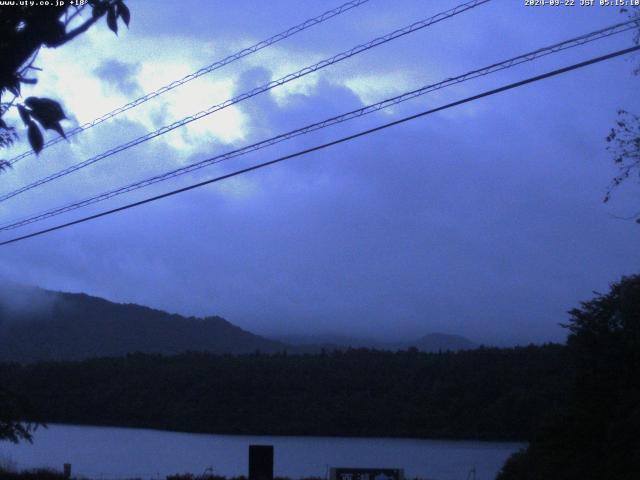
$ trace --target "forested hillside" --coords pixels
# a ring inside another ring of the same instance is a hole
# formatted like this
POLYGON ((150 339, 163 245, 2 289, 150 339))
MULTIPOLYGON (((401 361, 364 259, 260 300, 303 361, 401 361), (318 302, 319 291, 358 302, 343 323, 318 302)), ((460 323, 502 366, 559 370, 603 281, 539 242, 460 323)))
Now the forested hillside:
POLYGON ((350 348, 364 348, 395 351, 400 350, 406 350, 412 347, 424 352, 455 351, 475 349, 481 346, 463 336, 450 334, 436 333, 430 333, 421 337, 408 341, 399 341, 393 342, 364 337, 355 337, 326 334, 301 336, 297 335, 277 336, 272 339, 291 345, 295 345, 301 353, 316 353, 323 349, 328 350, 342 350, 350 348))
POLYGON ((33 362, 51 360, 79 360, 100 356, 119 356, 134 352, 175 354, 191 350, 221 353, 277 352, 287 348, 284 344, 255 335, 240 328, 217 316, 202 318, 186 317, 134 304, 120 304, 83 294, 62 293, 24 287, 5 292, 0 302, 0 361, 33 362))
POLYGON ((640 275, 633 275, 613 284, 607 294, 596 293, 595 297, 570 311, 570 320, 567 325, 569 333, 565 356, 573 365, 574 374, 565 379, 566 403, 559 413, 551 411, 549 421, 533 432, 532 440, 527 449, 514 455, 508 460, 499 476, 499 480, 545 480, 553 478, 568 480, 636 480, 640 478, 640 275))
POLYGON ((94 359, 76 363, 45 363, 30 365, 5 364, 0 367, 0 382, 28 399, 41 420, 52 422, 129 426, 198 432, 259 434, 434 437, 439 438, 527 439, 546 414, 557 408, 564 400, 566 378, 571 375, 563 346, 547 345, 508 349, 481 349, 454 353, 386 352, 361 349, 315 355, 238 355, 185 354, 170 357, 140 354, 119 358, 94 359))

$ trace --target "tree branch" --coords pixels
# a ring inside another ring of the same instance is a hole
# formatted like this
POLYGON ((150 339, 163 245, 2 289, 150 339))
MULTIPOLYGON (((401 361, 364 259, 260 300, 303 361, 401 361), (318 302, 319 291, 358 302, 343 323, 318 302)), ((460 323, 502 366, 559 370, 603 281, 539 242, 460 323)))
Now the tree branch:
POLYGON ((82 6, 78 8, 79 7, 76 7, 76 11, 68 17, 68 18, 65 23, 65 25, 69 25, 70 22, 78 15, 84 10, 87 5, 86 4, 82 6))
POLYGON ((57 41, 50 44, 47 46, 55 48, 64 44, 72 40, 77 36, 87 31, 96 21, 102 17, 102 15, 98 16, 92 17, 79 26, 69 32, 68 32, 57 41))

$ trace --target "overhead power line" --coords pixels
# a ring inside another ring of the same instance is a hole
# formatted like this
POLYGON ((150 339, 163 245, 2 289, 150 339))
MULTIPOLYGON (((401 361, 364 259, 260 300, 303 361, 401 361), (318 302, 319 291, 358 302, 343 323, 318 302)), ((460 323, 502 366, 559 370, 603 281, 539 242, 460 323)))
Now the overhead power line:
POLYGON ((336 116, 287 132, 253 144, 157 175, 78 201, 56 208, 1 226, 0 231, 7 231, 50 218, 164 181, 234 158, 277 144, 292 138, 360 117, 447 87, 509 68, 555 53, 579 46, 637 28, 635 20, 617 24, 542 48, 436 83, 336 116))
MULTIPOLYGON (((309 19, 284 31, 237 52, 170 83, 165 85, 103 115, 70 130, 65 133, 67 139, 148 101, 173 89, 252 54, 312 27, 320 24, 332 18, 364 4, 370 0, 352 0, 338 7, 327 11, 318 16, 309 19)), ((33 154, 33 150, 28 150, 8 161, 12 165, 33 154)), ((63 141, 64 137, 55 137, 44 144, 43 149, 63 141)))
POLYGON ((268 83, 190 116, 184 118, 169 125, 108 150, 102 153, 52 174, 13 191, 0 195, 0 202, 5 201, 15 196, 91 165, 103 159, 181 127, 187 124, 262 93, 332 65, 373 48, 455 16, 489 2, 490 0, 473 0, 457 6, 451 9, 392 32, 312 65, 268 83))
POLYGON ((152 197, 65 223, 0 242, 0 246, 6 245, 24 240, 123 211, 211 184, 257 170, 291 159, 343 143, 398 125, 441 111, 486 97, 559 75, 640 50, 640 45, 601 56, 519 81, 432 109, 409 116, 326 143, 249 167, 152 197))

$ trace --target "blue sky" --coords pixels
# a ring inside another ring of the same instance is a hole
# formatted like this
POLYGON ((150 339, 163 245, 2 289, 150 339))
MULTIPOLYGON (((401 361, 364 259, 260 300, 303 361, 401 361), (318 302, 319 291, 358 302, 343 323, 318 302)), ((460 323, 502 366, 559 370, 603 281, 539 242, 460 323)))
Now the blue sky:
MULTIPOLYGON (((482 343, 507 344, 563 340, 566 311, 625 274, 637 273, 640 226, 614 218, 638 211, 640 186, 632 183, 621 188, 607 205, 601 201, 615 171, 604 140, 621 107, 638 113, 638 78, 631 74, 640 57, 614 60, 458 107, 328 150, 100 220, 2 248, 0 274, 15 281, 56 290, 81 291, 122 302, 135 302, 189 315, 216 314, 254 332, 266 334, 338 333, 396 339, 413 337, 434 331, 463 334, 482 343)), ((428 84, 624 20, 616 7, 525 7, 522 1, 495 1, 229 108, 1 204, 2 224, 220 153, 428 84)), ((69 114, 67 129, 96 117, 162 85, 341 3, 337 1, 139 1, 128 1, 132 12, 131 28, 114 35, 102 24, 60 49, 40 52, 40 82, 27 93, 59 99, 69 114)), ((4 193, 283 75, 458 4, 448 0, 373 1, 177 89, 22 162, 0 178, 4 193)), ((324 130, 81 211, 86 215, 295 151, 501 85, 632 45, 630 32, 447 89, 346 124, 324 130)), ((32 227, 48 226, 81 215, 77 212, 32 227)), ((7 156, 24 151, 25 144, 18 144, 7 156)))

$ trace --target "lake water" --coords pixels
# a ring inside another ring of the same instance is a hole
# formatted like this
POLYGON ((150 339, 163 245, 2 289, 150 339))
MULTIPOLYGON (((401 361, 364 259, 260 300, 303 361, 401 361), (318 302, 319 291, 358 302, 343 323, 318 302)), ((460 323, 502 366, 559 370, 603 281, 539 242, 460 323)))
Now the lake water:
POLYGON ((475 467, 477 480, 493 480, 506 458, 525 444, 518 443, 372 438, 291 437, 245 436, 193 434, 137 429, 59 425, 49 425, 49 429, 40 429, 36 432, 33 445, 0 442, 0 463, 10 463, 20 469, 46 466, 61 470, 64 463, 72 463, 73 476, 85 476, 94 479, 120 479, 138 477, 144 479, 164 479, 166 475, 186 472, 200 474, 210 467, 215 473, 227 476, 248 475, 248 445, 253 444, 271 444, 275 447, 274 475, 295 478, 307 476, 325 476, 329 467, 372 467, 405 468, 405 476, 439 480, 466 480, 471 469, 475 467))

